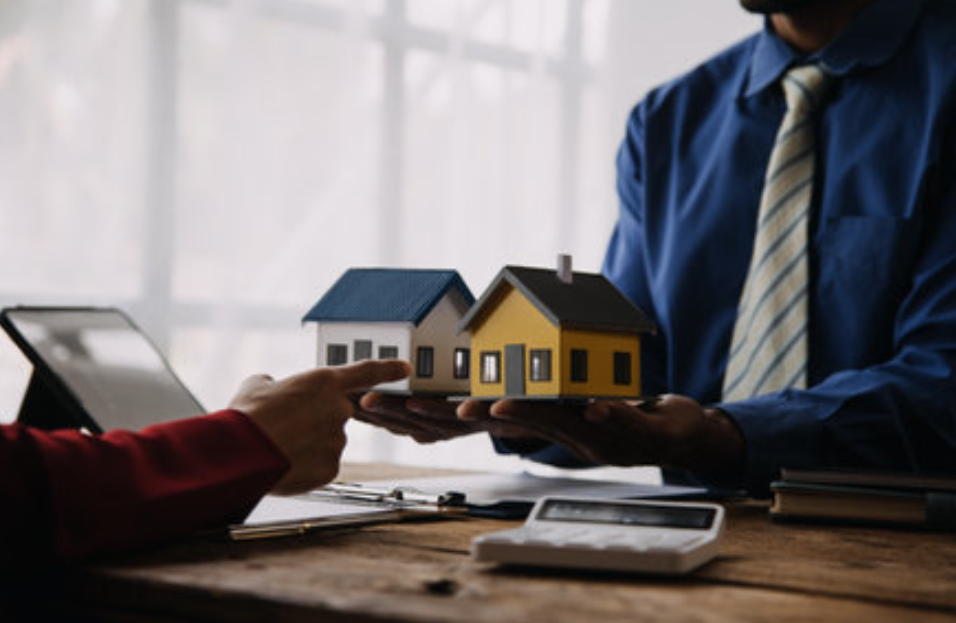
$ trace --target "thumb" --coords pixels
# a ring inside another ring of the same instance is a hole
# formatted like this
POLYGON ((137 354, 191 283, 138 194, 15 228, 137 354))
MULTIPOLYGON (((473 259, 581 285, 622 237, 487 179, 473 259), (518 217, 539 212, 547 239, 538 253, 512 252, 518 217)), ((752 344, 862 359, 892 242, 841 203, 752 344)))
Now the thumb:
POLYGON ((379 384, 403 379, 411 375, 411 368, 408 363, 400 360, 367 360, 347 366, 333 368, 340 388, 346 391, 353 391, 366 389, 379 384))

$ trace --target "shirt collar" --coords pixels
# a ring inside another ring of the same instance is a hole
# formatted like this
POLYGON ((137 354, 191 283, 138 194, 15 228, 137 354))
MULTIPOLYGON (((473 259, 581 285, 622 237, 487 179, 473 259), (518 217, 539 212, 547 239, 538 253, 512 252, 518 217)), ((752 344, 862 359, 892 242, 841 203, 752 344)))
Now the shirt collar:
POLYGON ((917 21, 927 0, 876 0, 859 14, 840 35, 824 48, 808 57, 801 55, 776 35, 767 18, 762 32, 757 35, 747 82, 744 86, 744 97, 750 97, 776 83, 789 68, 801 62, 813 61, 821 63, 828 73, 839 76, 844 76, 860 68, 878 66, 888 61, 895 55, 917 21))

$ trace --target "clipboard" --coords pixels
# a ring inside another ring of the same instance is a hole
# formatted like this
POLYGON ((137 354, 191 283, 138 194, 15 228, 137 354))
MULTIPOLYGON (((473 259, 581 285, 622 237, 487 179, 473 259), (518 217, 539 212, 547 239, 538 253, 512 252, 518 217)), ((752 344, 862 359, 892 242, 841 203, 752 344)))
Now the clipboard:
POLYGON ((229 527, 229 535, 234 541, 301 534, 315 530, 451 516, 467 516, 514 520, 524 518, 539 497, 562 495, 597 499, 674 498, 697 497, 708 493, 705 488, 578 478, 540 476, 522 473, 480 473, 408 479, 399 481, 386 480, 357 483, 333 483, 303 495, 290 498, 267 496, 243 523, 229 527), (281 505, 291 506, 290 516, 282 517, 281 505))
POLYGON ((479 517, 514 520, 525 518, 537 500, 543 497, 568 497, 598 499, 675 499, 708 496, 710 492, 706 488, 632 481, 609 480, 562 475, 540 475, 524 471, 516 473, 479 472, 467 474, 407 479, 401 481, 385 480, 363 482, 364 487, 385 490, 395 487, 426 492, 439 492, 451 489, 464 492, 461 502, 465 507, 468 515, 479 517))
POLYGON ((464 493, 451 491, 437 494, 424 492, 413 487, 385 487, 369 486, 357 483, 333 483, 301 495, 289 497, 266 495, 242 523, 230 525, 227 529, 229 539, 237 541, 294 536, 320 530, 461 515, 467 512, 464 493))

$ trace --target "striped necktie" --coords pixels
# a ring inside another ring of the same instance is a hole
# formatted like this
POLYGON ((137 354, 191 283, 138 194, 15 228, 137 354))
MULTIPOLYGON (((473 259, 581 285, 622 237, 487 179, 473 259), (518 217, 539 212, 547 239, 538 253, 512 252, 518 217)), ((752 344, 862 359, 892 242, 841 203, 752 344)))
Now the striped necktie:
POLYGON ((808 268, 807 256, 808 226, 813 186, 815 129, 812 114, 823 98, 829 82, 828 75, 817 65, 806 65, 789 70, 782 83, 787 103, 787 112, 778 131, 771 155, 760 205, 753 253, 746 282, 741 296, 723 388, 723 401, 740 400, 789 387, 806 388, 808 268))

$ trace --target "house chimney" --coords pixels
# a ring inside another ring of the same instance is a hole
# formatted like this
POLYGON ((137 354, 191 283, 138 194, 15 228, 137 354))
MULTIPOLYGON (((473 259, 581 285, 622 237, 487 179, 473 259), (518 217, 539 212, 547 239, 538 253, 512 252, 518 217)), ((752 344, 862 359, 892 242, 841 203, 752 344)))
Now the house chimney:
POLYGON ((559 254, 558 257, 557 276, 560 281, 565 284, 572 284, 573 280, 572 265, 572 256, 567 254, 559 254))

